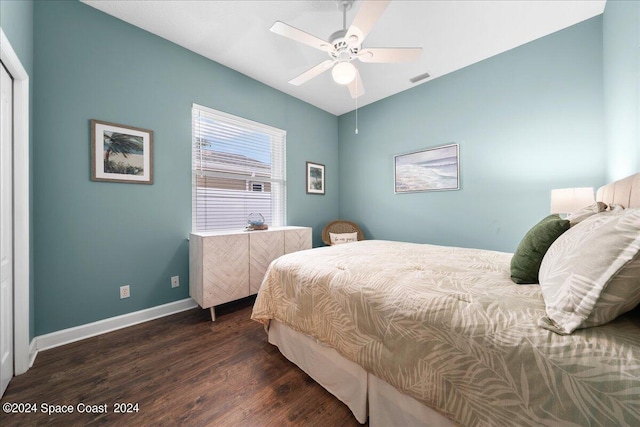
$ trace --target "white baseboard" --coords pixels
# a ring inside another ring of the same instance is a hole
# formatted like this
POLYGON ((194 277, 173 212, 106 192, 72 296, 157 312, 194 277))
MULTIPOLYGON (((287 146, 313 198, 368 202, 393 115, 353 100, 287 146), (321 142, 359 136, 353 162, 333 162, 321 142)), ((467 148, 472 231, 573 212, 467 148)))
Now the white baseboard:
POLYGON ((30 368, 32 367, 38 352, 37 345, 37 337, 34 337, 31 341, 29 347, 29 363, 28 367, 30 368))
POLYGON ((120 329, 194 308, 198 306, 196 302, 190 298, 114 317, 95 322, 42 335, 35 338, 36 344, 36 350, 34 356, 39 351, 53 348, 120 329))

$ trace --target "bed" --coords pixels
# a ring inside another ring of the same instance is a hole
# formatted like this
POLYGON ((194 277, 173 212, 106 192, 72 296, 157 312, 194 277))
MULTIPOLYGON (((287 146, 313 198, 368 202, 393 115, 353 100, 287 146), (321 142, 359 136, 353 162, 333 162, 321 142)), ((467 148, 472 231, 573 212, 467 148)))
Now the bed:
MULTIPOLYGON (((358 421, 372 426, 413 425, 446 426, 521 425, 525 426, 640 425, 640 316, 636 308, 601 326, 581 328, 562 336, 540 326, 547 313, 540 285, 516 285, 510 277, 511 254, 482 250, 374 240, 321 248, 286 255, 271 263, 257 297, 251 317, 266 326, 269 339, 288 358, 349 407, 358 421)), ((598 189, 598 201, 627 208, 640 208, 640 173, 598 189)))

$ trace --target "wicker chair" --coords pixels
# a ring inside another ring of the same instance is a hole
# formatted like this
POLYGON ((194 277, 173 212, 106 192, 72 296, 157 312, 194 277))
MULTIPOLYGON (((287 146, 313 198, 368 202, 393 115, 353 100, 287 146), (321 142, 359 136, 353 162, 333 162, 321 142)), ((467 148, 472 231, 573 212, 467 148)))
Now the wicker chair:
POLYGON ((322 232, 322 239, 325 245, 331 245, 330 233, 350 233, 357 232, 358 241, 365 240, 364 235, 362 231, 358 225, 350 221, 342 220, 337 220, 331 222, 325 226, 322 232))

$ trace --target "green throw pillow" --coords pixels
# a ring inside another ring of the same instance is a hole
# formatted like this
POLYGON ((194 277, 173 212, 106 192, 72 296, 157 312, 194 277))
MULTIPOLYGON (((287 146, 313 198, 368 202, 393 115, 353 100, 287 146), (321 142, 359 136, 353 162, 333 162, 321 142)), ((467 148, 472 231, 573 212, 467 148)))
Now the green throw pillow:
POLYGON ((515 283, 522 284, 529 284, 538 283, 538 274, 542 260, 545 254, 554 241, 561 235, 570 228, 570 221, 562 219, 557 215, 553 214, 546 217, 529 230, 520 243, 511 260, 511 278, 515 283))

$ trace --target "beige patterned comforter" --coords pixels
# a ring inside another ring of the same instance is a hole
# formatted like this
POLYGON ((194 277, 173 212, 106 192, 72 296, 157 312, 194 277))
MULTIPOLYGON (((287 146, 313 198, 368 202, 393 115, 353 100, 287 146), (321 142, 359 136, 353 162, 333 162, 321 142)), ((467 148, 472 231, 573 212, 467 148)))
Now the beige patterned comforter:
POLYGON ((516 285, 509 278, 510 254, 480 250, 384 241, 365 241, 288 254, 271 263, 255 303, 252 318, 267 325, 270 319, 275 319, 336 349, 339 353, 400 390, 465 426, 535 426, 640 425, 640 318, 627 315, 601 327, 580 330, 569 336, 561 336, 537 326, 538 319, 546 315, 539 285, 516 285))

